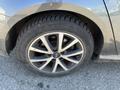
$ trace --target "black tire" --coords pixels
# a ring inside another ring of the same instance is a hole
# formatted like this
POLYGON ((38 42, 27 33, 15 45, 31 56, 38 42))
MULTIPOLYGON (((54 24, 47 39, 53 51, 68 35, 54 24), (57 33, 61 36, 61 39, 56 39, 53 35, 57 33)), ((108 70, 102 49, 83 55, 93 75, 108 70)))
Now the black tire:
MULTIPOLYGON (((63 15, 65 14, 51 14, 42 16, 39 15, 37 16, 28 21, 24 27, 23 27, 21 31, 22 31, 19 35, 17 41, 15 52, 16 53, 16 57, 24 62, 28 62, 26 63, 31 66, 33 69, 33 67, 30 63, 28 59, 27 52, 29 45, 35 38, 45 33, 52 32, 58 32, 56 31, 64 32, 75 35, 76 36, 82 40, 86 50, 86 52, 84 56, 84 58, 80 64, 80 65, 77 66, 76 69, 79 68, 80 68, 81 64, 83 61, 86 62, 88 61, 86 60, 90 60, 93 53, 94 45, 93 38, 90 32, 88 27, 84 24, 85 23, 81 21, 77 18, 71 15, 67 14, 63 15)), ((58 75, 63 75, 68 73, 74 71, 75 67, 74 69, 67 72, 66 72, 59 74, 55 74, 58 75)), ((51 75, 53 74, 49 74, 43 73, 39 71, 42 74, 51 75)))

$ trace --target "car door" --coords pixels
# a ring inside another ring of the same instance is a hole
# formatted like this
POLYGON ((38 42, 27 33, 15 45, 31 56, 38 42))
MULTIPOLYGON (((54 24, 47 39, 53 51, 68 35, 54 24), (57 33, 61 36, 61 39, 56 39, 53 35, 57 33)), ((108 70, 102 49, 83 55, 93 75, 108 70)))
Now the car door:
POLYGON ((106 5, 110 16, 112 26, 114 31, 116 42, 118 53, 119 55, 120 53, 120 0, 105 0, 106 5))

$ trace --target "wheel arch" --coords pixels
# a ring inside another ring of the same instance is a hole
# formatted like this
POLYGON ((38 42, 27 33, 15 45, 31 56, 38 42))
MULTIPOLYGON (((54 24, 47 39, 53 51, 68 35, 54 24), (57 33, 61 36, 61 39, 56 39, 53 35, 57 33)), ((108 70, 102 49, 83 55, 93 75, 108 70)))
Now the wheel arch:
POLYGON ((8 23, 10 27, 11 28, 7 34, 5 43, 6 49, 8 54, 13 50, 16 44, 17 38, 23 25, 30 19, 39 13, 40 14, 45 13, 56 12, 60 12, 69 13, 80 18, 81 20, 86 22, 86 23, 90 28, 90 30, 94 38, 97 38, 95 39, 94 39, 96 48, 95 46, 94 52, 96 55, 99 54, 102 48, 104 43, 104 39, 102 30, 105 30, 105 27, 103 22, 93 13, 87 9, 73 5, 69 4, 55 4, 51 5, 47 4, 43 4, 41 5, 36 5, 25 9, 21 11, 15 15, 11 18, 10 19, 8 22, 8 23), (98 43, 98 39, 100 39, 99 41, 98 43), (13 21, 13 23, 10 22, 13 21), (94 30, 91 29, 94 28, 94 30))

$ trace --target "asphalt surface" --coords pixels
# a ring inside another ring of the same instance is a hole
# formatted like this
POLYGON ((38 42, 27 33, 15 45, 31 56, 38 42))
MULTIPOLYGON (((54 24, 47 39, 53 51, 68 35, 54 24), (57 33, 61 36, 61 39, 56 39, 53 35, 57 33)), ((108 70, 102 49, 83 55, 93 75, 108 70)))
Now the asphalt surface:
POLYGON ((54 77, 56 78, 49 77, 45 77, 41 76, 38 74, 33 72, 26 68, 25 64, 24 64, 16 59, 13 58, 0 56, 0 90, 120 90, 120 63, 115 63, 111 62, 107 63, 96 63, 94 62, 84 65, 84 67, 76 72, 72 74, 66 76, 60 77, 54 77))

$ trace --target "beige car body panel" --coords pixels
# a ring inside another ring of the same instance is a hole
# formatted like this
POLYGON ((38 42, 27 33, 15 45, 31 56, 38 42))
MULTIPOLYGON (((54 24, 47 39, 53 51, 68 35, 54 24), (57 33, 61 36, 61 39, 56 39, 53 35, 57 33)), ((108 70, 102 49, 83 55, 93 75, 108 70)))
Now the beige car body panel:
POLYGON ((104 40, 104 46, 101 53, 103 55, 117 55, 117 52, 115 46, 113 34, 110 23, 108 16, 108 14, 104 5, 103 0, 97 0, 99 1, 103 4, 101 4, 102 13, 97 6, 97 2, 95 3, 94 1, 96 0, 91 1, 92 3, 93 1, 96 6, 96 8, 92 8, 90 5, 90 7, 85 5, 82 5, 80 2, 78 5, 73 3, 72 4, 68 2, 69 3, 64 2, 60 3, 61 2, 57 2, 53 3, 55 2, 49 3, 47 2, 38 4, 30 5, 27 6, 23 8, 19 8, 19 11, 14 12, 14 14, 10 15, 9 14, 5 14, 1 13, 0 16, 4 18, 3 21, 0 22, 0 49, 2 52, 6 52, 5 41, 8 33, 15 24, 21 20, 33 14, 38 13, 43 11, 54 10, 61 10, 74 12, 82 15, 85 16, 90 19, 98 25, 98 26, 101 30, 103 34, 104 40))
POLYGON ((120 0, 106 0, 106 4, 110 15, 111 20, 115 34, 116 42, 119 55, 120 53, 120 0))

